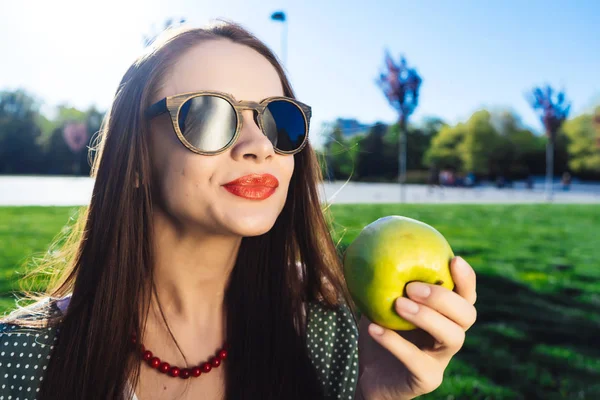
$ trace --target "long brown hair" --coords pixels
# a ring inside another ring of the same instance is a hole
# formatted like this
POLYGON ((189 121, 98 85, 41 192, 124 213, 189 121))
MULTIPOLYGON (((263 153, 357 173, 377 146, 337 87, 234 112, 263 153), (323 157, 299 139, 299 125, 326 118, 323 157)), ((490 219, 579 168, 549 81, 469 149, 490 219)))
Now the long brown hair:
MULTIPOLYGON (((286 96, 295 97, 292 88, 274 54, 254 36, 237 24, 221 23, 210 28, 173 30, 156 41, 143 56, 136 60, 123 77, 99 135, 92 171, 95 182, 89 207, 83 209, 61 250, 51 253, 45 265, 53 268, 56 275, 43 296, 53 299, 73 294, 66 315, 46 316, 44 323, 61 327, 39 396, 39 400, 64 399, 106 400, 123 398, 127 379, 135 389, 139 375, 140 362, 132 354, 129 339, 132 331, 141 337, 154 285, 152 243, 152 184, 148 123, 143 117, 143 111, 173 64, 191 47, 208 40, 228 40, 248 46, 263 55, 278 71, 286 96)), ((328 308, 350 303, 335 245, 330 236, 327 214, 322 208, 317 185, 322 179, 315 152, 309 144, 295 156, 295 166, 285 206, 272 229, 263 235, 243 239, 225 296, 227 315, 227 340, 231 348, 226 368, 226 399, 317 399, 323 396, 306 348, 304 312, 306 302, 318 301, 328 308)), ((11 323, 20 323, 17 316, 11 323)))

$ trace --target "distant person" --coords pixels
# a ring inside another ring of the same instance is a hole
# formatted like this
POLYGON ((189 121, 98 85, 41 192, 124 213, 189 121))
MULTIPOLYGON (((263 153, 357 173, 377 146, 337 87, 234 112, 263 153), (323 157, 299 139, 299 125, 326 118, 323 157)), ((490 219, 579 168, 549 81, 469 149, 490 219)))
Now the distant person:
POLYGON ((471 187, 475 186, 475 180, 476 178, 474 173, 473 172, 469 172, 465 177, 464 181, 464 185, 467 187, 471 187))
POLYGON ((503 175, 499 175, 496 179, 496 187, 500 189, 504 188, 506 184, 506 181, 504 176, 503 175))
POLYGON ((456 186, 457 181, 456 180, 456 172, 453 170, 451 170, 449 174, 449 185, 452 186, 456 186))
POLYGON ((562 188, 564 191, 568 191, 570 189, 571 181, 571 176, 568 172, 564 172, 562 176, 561 182, 562 184, 562 188))
POLYGON ((530 190, 532 190, 534 187, 534 180, 532 175, 528 175, 526 181, 526 188, 530 190))
POLYGON ((434 166, 432 166, 429 171, 428 180, 427 182, 429 191, 431 191, 433 188, 439 184, 439 174, 437 168, 434 166))
POLYGON ((307 137, 312 108, 296 99, 284 69, 266 45, 237 24, 221 23, 207 29, 174 29, 166 31, 124 74, 99 137, 99 147, 92 171, 95 180, 91 200, 61 251, 49 253, 43 268, 58 265, 56 282, 32 305, 14 311, 0 323, 0 399, 75 400, 219 399, 238 400, 411 399, 435 390, 442 380, 446 367, 463 345, 466 331, 475 323, 475 272, 460 256, 449 261, 455 290, 421 282, 408 283, 405 296, 394 299, 394 311, 420 328, 405 336, 357 317, 343 275, 342 265, 319 198, 320 172, 317 156, 307 137))

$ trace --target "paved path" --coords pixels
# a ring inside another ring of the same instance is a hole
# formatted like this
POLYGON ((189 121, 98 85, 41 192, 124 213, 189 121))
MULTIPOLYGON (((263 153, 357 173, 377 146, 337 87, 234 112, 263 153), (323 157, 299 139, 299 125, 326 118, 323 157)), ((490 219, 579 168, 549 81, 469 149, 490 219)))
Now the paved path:
MULTIPOLYGON (((461 203, 470 204, 493 203, 539 203, 548 201, 541 184, 534 190, 527 190, 524 185, 516 184, 514 188, 497 189, 493 186, 485 186, 473 188, 460 188, 440 187, 430 188, 426 185, 406 185, 405 199, 407 203, 461 203)), ((401 190, 398 184, 363 183, 351 182, 346 184, 342 182, 326 183, 322 192, 331 203, 392 203, 399 202, 401 198, 401 190)), ((562 191, 557 184, 553 199, 554 203, 600 203, 600 185, 573 185, 570 191, 562 191)))
MULTIPOLYGON (((93 179, 83 177, 24 177, 0 176, 0 205, 83 205, 88 204, 94 183, 93 179)), ((518 184, 512 189, 499 189, 490 186, 470 189, 462 188, 440 188, 430 189, 425 185, 406 185, 406 199, 408 203, 463 203, 467 204, 486 203, 539 203, 547 201, 541 184, 535 190, 528 190, 518 184)), ((322 198, 328 199, 330 203, 394 203, 400 201, 400 187, 396 184, 341 182, 324 183, 321 189, 322 198)), ((558 187, 553 201, 557 203, 600 203, 600 185, 573 185, 572 191, 564 192, 558 187)))

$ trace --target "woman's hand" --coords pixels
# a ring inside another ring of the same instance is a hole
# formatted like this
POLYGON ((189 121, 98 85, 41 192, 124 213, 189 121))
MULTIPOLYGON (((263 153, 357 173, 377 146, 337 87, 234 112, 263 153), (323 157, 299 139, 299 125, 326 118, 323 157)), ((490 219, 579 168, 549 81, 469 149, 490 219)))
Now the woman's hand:
POLYGON ((440 286, 414 282, 409 284, 406 289, 409 299, 402 297, 396 300, 396 309, 400 316, 411 322, 420 329, 404 332, 398 332, 384 328, 372 323, 365 317, 361 318, 359 329, 359 359, 360 367, 357 398, 367 400, 398 400, 411 399, 434 390, 441 384, 445 369, 451 359, 461 348, 464 342, 466 332, 476 321, 476 277, 474 271, 466 261, 456 256, 451 263, 451 271, 455 286, 454 292, 440 286))

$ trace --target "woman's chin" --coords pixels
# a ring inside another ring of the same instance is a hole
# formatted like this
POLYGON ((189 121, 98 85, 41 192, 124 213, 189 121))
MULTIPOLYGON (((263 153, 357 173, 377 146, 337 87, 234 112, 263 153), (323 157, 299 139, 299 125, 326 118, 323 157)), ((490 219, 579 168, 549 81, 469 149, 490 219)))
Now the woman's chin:
POLYGON ((253 218, 248 216, 238 219, 229 224, 229 230, 236 235, 243 237, 248 237, 259 236, 264 234, 271 230, 275 223, 276 219, 266 218, 253 218))
POLYGON ((264 234, 270 231, 273 225, 268 225, 270 226, 258 226, 250 228, 251 227, 246 227, 242 230, 240 230, 240 236, 245 237, 250 237, 259 236, 264 234))

